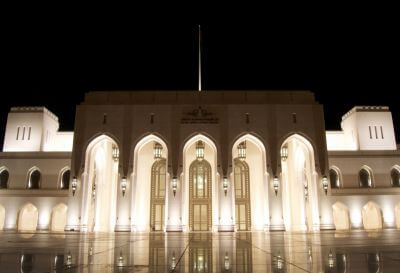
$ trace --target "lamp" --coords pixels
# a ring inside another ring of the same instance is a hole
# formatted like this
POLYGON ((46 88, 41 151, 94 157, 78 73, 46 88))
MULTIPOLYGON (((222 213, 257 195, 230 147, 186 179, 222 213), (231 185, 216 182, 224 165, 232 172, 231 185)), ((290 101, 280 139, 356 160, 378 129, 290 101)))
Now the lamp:
POLYGON ((286 161, 288 157, 288 148, 286 145, 282 147, 280 152, 282 161, 286 161))
POLYGON ((155 142, 154 145, 154 149, 153 151, 154 155, 154 159, 158 160, 159 159, 161 158, 162 154, 162 149, 163 149, 162 145, 157 142, 155 142))
POLYGON ((92 185, 92 198, 94 199, 96 195, 96 185, 94 182, 92 185))
POLYGON ((200 141, 199 140, 196 144, 196 158, 200 161, 204 159, 204 151, 205 147, 204 142, 200 141))
POLYGON ((223 187, 225 195, 226 196, 227 195, 228 185, 228 180, 225 176, 223 179, 223 187))
POLYGON ((114 160, 114 161, 118 161, 119 157, 119 151, 118 147, 113 145, 112 148, 112 156, 114 160))
POLYGON ((172 189, 174 197, 175 197, 177 188, 177 178, 173 178, 172 181, 172 189))
POLYGON ((71 267, 72 263, 72 257, 70 252, 68 252, 65 264, 67 268, 68 267, 71 267))
POLYGON ((308 186, 306 183, 304 186, 304 192, 305 200, 308 201, 308 186))
POLYGON ((277 176, 275 176, 273 180, 273 187, 274 189, 276 197, 278 192, 279 186, 279 180, 277 176))
POLYGON ((71 186, 73 195, 73 197, 75 193, 77 188, 77 179, 75 175, 72 180, 71 186))
POLYGON ((230 268, 230 262, 228 254, 228 253, 227 251, 224 257, 224 268, 225 270, 229 270, 230 268))
POLYGON ((176 261, 175 252, 172 253, 171 262, 171 270, 174 270, 176 266, 176 261))
POLYGON ((127 185, 127 181, 126 177, 123 177, 121 181, 121 185, 122 195, 124 196, 126 191, 127 185))
POLYGON ((328 187, 328 180, 326 176, 323 176, 322 181, 322 185, 325 192, 325 195, 327 195, 328 187))
POLYGON ((122 255, 122 252, 120 252, 120 254, 118 258, 117 265, 117 267, 123 267, 124 265, 124 259, 122 255))
POLYGON ((334 266, 334 260, 333 255, 331 249, 328 255, 328 264, 329 268, 333 268, 334 266))
POLYGON ((242 161, 244 161, 246 158, 246 141, 244 141, 240 143, 237 148, 238 148, 238 158, 242 161))

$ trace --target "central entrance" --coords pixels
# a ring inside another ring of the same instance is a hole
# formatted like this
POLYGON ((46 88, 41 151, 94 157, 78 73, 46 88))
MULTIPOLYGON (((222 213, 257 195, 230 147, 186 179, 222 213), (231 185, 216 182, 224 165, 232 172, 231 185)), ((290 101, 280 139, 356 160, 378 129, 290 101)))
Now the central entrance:
POLYGON ((190 201, 189 226, 191 231, 211 231, 212 215, 212 197, 211 184, 212 186, 211 166, 205 159, 201 160, 197 159, 190 164, 189 173, 189 203, 190 201))

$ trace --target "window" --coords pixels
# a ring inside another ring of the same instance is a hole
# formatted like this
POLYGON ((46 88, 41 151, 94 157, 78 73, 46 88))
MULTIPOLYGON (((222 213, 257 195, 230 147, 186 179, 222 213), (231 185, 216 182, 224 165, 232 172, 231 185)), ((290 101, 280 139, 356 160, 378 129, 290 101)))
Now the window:
POLYGON ((61 183, 60 185, 61 189, 69 189, 70 174, 70 170, 65 170, 62 174, 61 179, 61 183))
POLYGON ((384 139, 383 130, 382 126, 380 126, 381 136, 382 139, 384 139))
POLYGON ((362 168, 359 173, 359 184, 361 188, 368 188, 372 187, 372 182, 371 173, 368 169, 364 168, 362 168))
POLYGON ((340 186, 340 178, 339 171, 333 168, 332 167, 329 171, 329 176, 331 187, 332 188, 339 188, 340 186))
POLYGON ((30 172, 29 176, 28 185, 28 189, 38 189, 40 188, 41 174, 39 170, 35 169, 34 170, 30 172))
POLYGON ((7 189, 8 187, 9 172, 5 169, 1 169, 3 170, 0 170, 0 189, 7 189))
POLYGON ((372 139, 372 135, 371 126, 367 126, 369 127, 369 133, 370 139, 372 139))
POLYGON ((391 171, 391 183, 393 187, 400 187, 400 170, 396 168, 393 168, 391 171))
POLYGON ((17 141, 19 137, 20 127, 17 127, 17 132, 16 139, 17 141))

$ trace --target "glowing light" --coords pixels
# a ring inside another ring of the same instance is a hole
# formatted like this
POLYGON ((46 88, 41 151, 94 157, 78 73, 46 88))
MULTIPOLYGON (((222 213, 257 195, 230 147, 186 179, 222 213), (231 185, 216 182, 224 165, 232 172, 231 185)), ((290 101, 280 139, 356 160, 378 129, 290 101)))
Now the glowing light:
POLYGON ((201 161, 202 160, 204 159, 204 152, 205 146, 203 141, 199 140, 196 144, 196 158, 201 161))
POLYGON ((227 251, 224 258, 224 268, 225 270, 229 270, 230 268, 230 262, 229 257, 227 251))
POLYGON ((174 197, 175 197, 177 188, 177 178, 173 178, 172 181, 172 189, 174 197))
POLYGON ((112 156, 114 160, 114 161, 118 161, 119 157, 119 151, 118 147, 113 145, 112 150, 112 156))
POLYGON ((176 266, 176 261, 175 252, 173 252, 171 259, 171 270, 174 270, 176 266))
POLYGON ((276 197, 278 192, 279 186, 279 180, 277 176, 275 176, 273 180, 273 187, 274 189, 276 197))
POLYGON ((328 255, 328 266, 331 268, 335 267, 334 266, 334 260, 333 255, 331 251, 331 249, 328 255))
POLYGON ((77 187, 77 180, 76 176, 74 176, 72 181, 71 186, 73 195, 74 197, 77 187))
POLYGON ((328 180, 326 176, 323 176, 322 180, 322 184, 325 194, 326 195, 327 195, 328 185, 328 180))
POLYGON ((126 191, 127 185, 127 181, 126 177, 123 177, 121 181, 121 185, 122 195, 124 196, 126 191))
POLYGON ((286 161, 288 157, 288 148, 286 145, 282 147, 280 153, 281 153, 281 157, 282 161, 286 161))
POLYGON ((124 265, 124 259, 122 255, 122 252, 120 252, 120 254, 118 258, 117 265, 119 267, 123 267, 124 265))
POLYGON ((159 159, 162 157, 162 149, 163 149, 162 145, 157 142, 155 142, 154 145, 153 154, 154 152, 154 159, 158 160, 159 159))
POLYGON ((238 158, 242 161, 244 161, 246 158, 246 141, 244 141, 240 143, 237 148, 238 148, 238 158))
POLYGON ((225 177, 223 180, 223 187, 225 195, 226 196, 227 195, 228 185, 228 179, 225 177))

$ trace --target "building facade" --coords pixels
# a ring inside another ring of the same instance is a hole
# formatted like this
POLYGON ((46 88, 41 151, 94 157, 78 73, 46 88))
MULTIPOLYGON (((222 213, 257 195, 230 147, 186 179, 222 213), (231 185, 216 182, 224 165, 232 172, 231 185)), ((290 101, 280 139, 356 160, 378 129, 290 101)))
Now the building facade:
POLYGON ((313 94, 307 91, 206 91, 148 92, 88 92, 83 102, 77 106, 74 132, 58 132, 58 118, 44 107, 13 107, 8 116, 3 149, 0 155, 0 228, 6 230, 36 230, 96 232, 128 231, 225 231, 272 230, 301 231, 400 228, 400 151, 396 143, 392 116, 387 106, 356 106, 343 116, 340 131, 325 131, 323 106, 316 101, 313 94))

